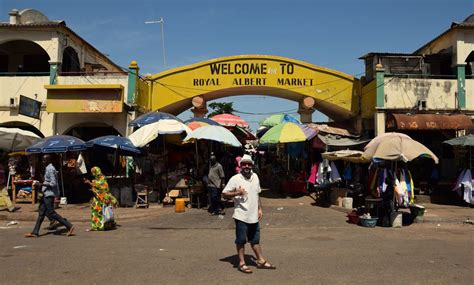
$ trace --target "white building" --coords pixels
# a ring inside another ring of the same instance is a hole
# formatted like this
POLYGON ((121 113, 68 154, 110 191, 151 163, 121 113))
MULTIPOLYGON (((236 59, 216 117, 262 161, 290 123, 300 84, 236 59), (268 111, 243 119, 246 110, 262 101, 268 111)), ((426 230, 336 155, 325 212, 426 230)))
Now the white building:
POLYGON ((445 140, 464 134, 473 128, 472 121, 474 117, 474 14, 460 23, 452 23, 448 29, 412 53, 403 54, 399 53, 375 52, 369 53, 361 57, 365 61, 366 71, 365 76, 361 79, 362 85, 362 108, 366 126, 374 130, 375 136, 388 131, 394 131, 406 133, 427 146, 439 156, 442 173, 445 177, 455 175, 457 170, 455 163, 463 160, 466 155, 453 153, 453 148, 441 143, 445 140))
POLYGON ((117 65, 69 28, 64 21, 51 21, 38 10, 28 9, 22 11, 12 10, 9 14, 9 22, 0 22, 0 126, 17 127, 29 130, 44 136, 56 134, 70 134, 86 140, 103 135, 114 134, 127 135, 127 124, 135 112, 131 112, 137 89, 140 84, 137 74, 139 69, 134 61, 126 70, 117 65))

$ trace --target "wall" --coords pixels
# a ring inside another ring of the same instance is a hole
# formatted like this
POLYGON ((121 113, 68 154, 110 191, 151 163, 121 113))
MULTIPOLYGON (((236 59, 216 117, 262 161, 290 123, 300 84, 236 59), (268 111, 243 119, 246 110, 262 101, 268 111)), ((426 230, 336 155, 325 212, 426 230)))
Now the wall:
POLYGON ((0 35, 0 44, 11 41, 18 40, 25 40, 34 42, 43 48, 50 57, 50 62, 59 62, 59 55, 58 46, 59 48, 58 39, 58 32, 54 31, 38 28, 33 31, 23 30, 14 29, 9 31, 9 30, 2 29, 0 35))
POLYGON ((465 91, 466 97, 466 109, 469 110, 474 111, 474 79, 466 79, 465 91))
POLYGON ((384 86, 385 100, 384 107, 391 109, 409 109, 417 106, 417 100, 426 100, 426 106, 428 110, 456 109, 455 94, 457 91, 457 80, 432 79, 384 77, 384 86))
POLYGON ((466 64, 465 60, 466 60, 467 56, 473 51, 474 51, 474 32, 470 31, 464 31, 463 33, 459 31, 459 40, 457 48, 457 64, 466 64))
POLYGON ((377 81, 373 80, 371 82, 366 85, 362 87, 361 95, 362 99, 361 106, 362 112, 362 118, 366 119, 367 118, 373 118, 374 112, 375 112, 376 100, 376 82, 377 81))
MULTIPOLYGON (((102 75, 86 76, 88 75, 80 76, 58 76, 57 85, 68 85, 85 84, 89 85, 108 84, 119 84, 124 86, 125 93, 128 88, 128 78, 127 74, 122 75, 118 74, 116 75, 108 75, 106 76, 102 75)), ((125 100, 128 94, 124 94, 125 100)))
POLYGON ((56 122, 57 133, 62 134, 68 131, 73 127, 82 124, 87 123, 90 125, 94 124, 99 126, 102 125, 112 126, 123 136, 127 136, 127 112, 120 113, 102 113, 98 114, 94 113, 58 113, 57 116, 57 124, 56 122))

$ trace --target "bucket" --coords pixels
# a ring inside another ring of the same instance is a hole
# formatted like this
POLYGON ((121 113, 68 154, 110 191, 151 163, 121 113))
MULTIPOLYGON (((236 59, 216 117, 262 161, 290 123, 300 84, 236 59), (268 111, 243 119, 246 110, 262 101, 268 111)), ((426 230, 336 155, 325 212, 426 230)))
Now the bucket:
POLYGON ((415 205, 410 206, 410 211, 415 222, 422 222, 423 220, 424 215, 425 211, 426 208, 423 206, 417 204, 413 204, 415 205))
POLYGON ((401 212, 392 212, 390 215, 390 224, 395 228, 401 228, 403 223, 403 219, 402 218, 403 216, 401 212))
POLYGON ((342 200, 342 206, 347 209, 352 209, 353 207, 352 208, 353 202, 353 198, 349 197, 344 197, 342 200))
POLYGON ((185 199, 181 198, 176 198, 175 201, 175 212, 178 213, 185 212, 185 199))
POLYGON ((67 205, 67 197, 61 197, 60 199, 60 203, 58 204, 63 205, 67 205))

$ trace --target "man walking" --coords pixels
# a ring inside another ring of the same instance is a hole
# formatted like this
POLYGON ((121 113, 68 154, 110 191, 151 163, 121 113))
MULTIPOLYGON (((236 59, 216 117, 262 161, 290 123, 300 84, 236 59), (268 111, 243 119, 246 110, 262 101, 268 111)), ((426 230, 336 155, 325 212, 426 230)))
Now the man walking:
POLYGON ((225 184, 225 176, 223 168, 221 164, 217 160, 216 156, 213 154, 211 154, 210 159, 210 163, 208 175, 208 193, 210 196, 210 206, 208 210, 211 215, 215 215, 224 214, 223 208, 224 210, 223 204, 221 201, 221 192, 225 184))
POLYGON ((57 193, 59 193, 57 181, 57 172, 54 166, 53 166, 51 157, 49 154, 45 154, 42 161, 44 166, 46 167, 45 170, 43 183, 37 183, 36 186, 41 186, 41 198, 39 207, 38 212, 38 217, 33 232, 26 234, 25 237, 32 238, 39 237, 39 231, 42 223, 45 217, 46 216, 58 222, 66 227, 68 231, 66 236, 71 236, 74 230, 74 226, 69 222, 57 213, 54 209, 54 199, 57 193))
POLYGON ((235 242, 239 260, 238 270, 244 273, 252 273, 252 270, 245 264, 245 245, 248 241, 256 256, 257 269, 276 269, 276 267, 267 261, 263 256, 260 244, 260 230, 259 221, 263 215, 259 194, 261 191, 258 175, 252 172, 253 162, 252 158, 247 154, 242 157, 240 162, 241 172, 233 176, 223 190, 223 197, 229 199, 234 199, 234 212, 233 217, 235 222, 236 232, 236 238, 235 242))

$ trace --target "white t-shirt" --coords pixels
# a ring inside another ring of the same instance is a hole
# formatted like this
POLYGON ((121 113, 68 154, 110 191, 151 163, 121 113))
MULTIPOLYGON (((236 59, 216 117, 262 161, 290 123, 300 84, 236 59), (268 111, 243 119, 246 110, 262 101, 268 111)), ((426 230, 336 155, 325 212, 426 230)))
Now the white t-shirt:
POLYGON ((223 193, 235 191, 241 186, 248 194, 244 196, 238 196, 234 197, 234 211, 233 218, 239 220, 243 222, 252 224, 258 222, 258 210, 259 194, 261 191, 258 175, 253 172, 251 176, 248 180, 241 174, 237 174, 232 177, 224 188, 223 193))

